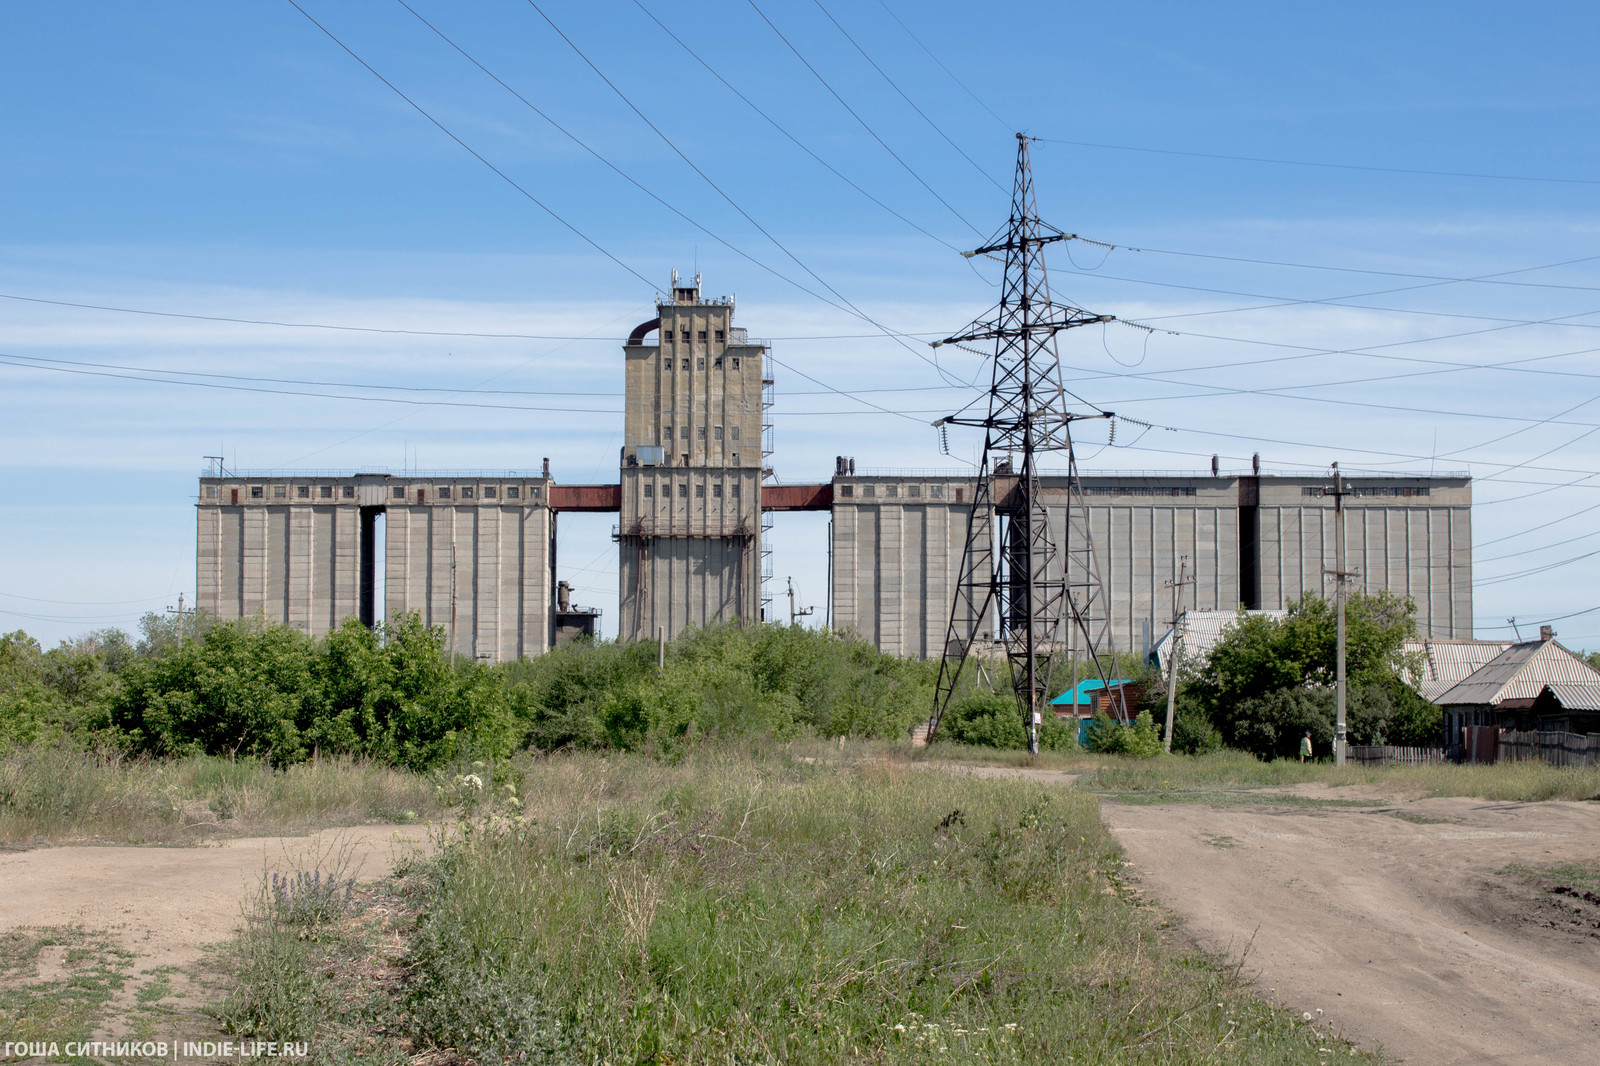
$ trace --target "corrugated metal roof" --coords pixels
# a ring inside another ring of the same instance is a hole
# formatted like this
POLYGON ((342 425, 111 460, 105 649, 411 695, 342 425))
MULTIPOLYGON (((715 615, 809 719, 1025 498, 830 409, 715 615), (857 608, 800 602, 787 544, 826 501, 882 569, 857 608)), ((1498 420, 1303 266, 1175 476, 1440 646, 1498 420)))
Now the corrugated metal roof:
POLYGON ((1460 705, 1494 705, 1509 699, 1534 699, 1546 685, 1561 683, 1590 684, 1600 683, 1600 673, 1554 640, 1515 644, 1433 700, 1441 706, 1460 705))
MULTIPOLYGON (((1286 616, 1287 612, 1282 610, 1245 611, 1188 611, 1184 617, 1180 655, 1185 662, 1205 661, 1219 641, 1226 627, 1247 616, 1263 616, 1276 619, 1286 616)), ((1170 630, 1151 648, 1158 664, 1163 671, 1167 668, 1174 633, 1170 630)))
POLYGON ((1547 685, 1564 710, 1600 710, 1600 683, 1569 683, 1558 682, 1547 685))
MULTIPOLYGON (((1063 693, 1050 702, 1054 705, 1074 705, 1092 702, 1092 694, 1106 686, 1100 679, 1089 679, 1081 681, 1073 688, 1063 693)), ((1116 687, 1133 683, 1126 679, 1112 679, 1110 684, 1116 687)))
POLYGON ((1511 641, 1483 641, 1463 639, 1418 639, 1404 641, 1402 651, 1409 658, 1420 658, 1420 671, 1406 670, 1405 680, 1426 699, 1432 701, 1513 646, 1511 641))

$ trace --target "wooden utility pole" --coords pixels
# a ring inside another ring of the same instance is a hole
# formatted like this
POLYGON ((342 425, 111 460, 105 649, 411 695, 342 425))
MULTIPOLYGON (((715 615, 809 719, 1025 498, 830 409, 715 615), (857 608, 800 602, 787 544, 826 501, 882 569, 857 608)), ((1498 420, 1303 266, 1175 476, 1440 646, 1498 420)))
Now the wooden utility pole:
POLYGON ((1346 553, 1343 498, 1352 493, 1345 488, 1343 477, 1334 462, 1334 485, 1332 489, 1323 489, 1323 495, 1333 497, 1335 509, 1335 539, 1336 565, 1333 571, 1323 571, 1334 575, 1336 582, 1335 591, 1337 636, 1335 692, 1336 698, 1336 715, 1334 745, 1334 759, 1337 766, 1345 763, 1347 727, 1346 632, 1346 581, 1350 574, 1346 567, 1346 553))
POLYGON ((1175 715, 1175 695, 1182 633, 1181 629, 1187 614, 1181 610, 1181 591, 1184 585, 1194 583, 1192 578, 1186 579, 1187 556, 1180 558, 1180 567, 1178 579, 1168 583, 1173 589, 1172 640, 1168 654, 1167 702, 1164 741, 1164 750, 1170 754, 1175 715))

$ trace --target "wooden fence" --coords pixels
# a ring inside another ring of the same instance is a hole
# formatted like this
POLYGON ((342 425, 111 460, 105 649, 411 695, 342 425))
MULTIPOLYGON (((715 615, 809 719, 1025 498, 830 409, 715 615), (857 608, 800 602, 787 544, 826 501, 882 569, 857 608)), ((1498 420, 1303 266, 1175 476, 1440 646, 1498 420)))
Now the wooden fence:
POLYGON ((1352 745, 1347 747, 1347 761, 1364 764, 1398 763, 1416 765, 1445 762, 1447 758, 1446 750, 1439 748, 1391 746, 1358 746, 1352 745))
POLYGON ((1437 748, 1382 746, 1351 746, 1347 748, 1347 761, 1366 765, 1392 763, 1417 765, 1450 761, 1492 763, 1498 761, 1541 760, 1552 765, 1580 767, 1600 766, 1600 734, 1575 734, 1560 732, 1536 732, 1496 731, 1491 727, 1480 727, 1486 735, 1476 738, 1477 742, 1449 750, 1437 748))
POLYGON ((1499 737, 1497 758, 1502 761, 1529 760, 1538 759, 1557 766, 1574 766, 1579 767, 1600 766, 1600 734, 1576 734, 1561 732, 1528 732, 1502 731, 1499 737))

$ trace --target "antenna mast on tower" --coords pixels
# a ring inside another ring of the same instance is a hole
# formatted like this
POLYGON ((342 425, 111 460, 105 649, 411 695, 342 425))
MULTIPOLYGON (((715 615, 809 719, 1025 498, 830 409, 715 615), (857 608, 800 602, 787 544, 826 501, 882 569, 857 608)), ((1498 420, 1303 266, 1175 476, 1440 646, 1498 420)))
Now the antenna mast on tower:
POLYGON ((937 422, 985 429, 985 439, 927 736, 934 738, 975 642, 990 625, 1011 669, 1012 685, 1026 724, 1029 752, 1038 752, 1039 728, 1049 695, 1053 654, 1062 647, 1065 623, 1077 632, 1102 683, 1110 683, 1101 654, 1115 655, 1107 603, 1094 559, 1088 512, 1073 453, 1070 426, 1076 420, 1113 416, 1085 403, 1092 413, 1069 412, 1055 340, 1057 332, 1114 319, 1051 301, 1043 256, 1043 246, 1071 237, 1038 220, 1027 137, 1019 133, 1012 210, 1006 227, 969 256, 1004 254, 1004 278, 995 314, 934 345, 993 341, 994 354, 986 417, 955 415, 937 422), (1065 452, 1068 478, 1062 550, 1058 552, 1039 476, 1037 457, 1048 452, 1065 452))

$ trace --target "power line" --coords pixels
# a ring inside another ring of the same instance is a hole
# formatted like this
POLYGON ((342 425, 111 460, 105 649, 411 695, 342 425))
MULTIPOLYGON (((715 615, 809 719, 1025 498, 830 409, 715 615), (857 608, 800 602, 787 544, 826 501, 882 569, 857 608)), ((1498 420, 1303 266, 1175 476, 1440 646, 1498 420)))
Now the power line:
POLYGON ((887 143, 845 100, 776 26, 753 0, 747 0, 749 5, 828 92, 869 134, 892 157, 920 184, 936 199, 978 236, 984 236, 980 231, 936 191, 897 153, 887 143))
POLYGON ((818 8, 856 50, 914 111, 983 177, 1004 194, 1010 191, 995 179, 979 164, 948 136, 942 128, 918 106, 846 30, 819 0, 812 0, 818 8))
POLYGON ((871 194, 824 159, 774 119, 721 74, 679 37, 639 0, 633 0, 636 6, 689 55, 739 99, 809 156, 857 192, 902 222, 952 251, 960 251, 956 246, 935 235, 871 194))
POLYGON ((14 593, 0 591, 0 595, 7 598, 54 605, 87 606, 119 606, 145 604, 164 599, 173 594, 170 593, 131 600, 121 601, 69 601, 26 596, 14 593))
MULTIPOLYGON (((1555 542, 1506 554, 1478 559, 1474 559, 1476 564, 1492 562, 1521 557, 1590 538, 1600 534, 1600 530, 1594 530, 1589 532, 1555 542)), ((1546 524, 1542 523, 1539 528, 1544 528, 1546 524)), ((1500 539, 1510 539, 1508 536, 1500 539)))
MULTIPOLYGON (((619 341, 623 338, 592 335, 545 335, 408 329, 337 324, 256 319, 155 310, 1 293, 0 299, 107 312, 189 320, 275 327, 471 339, 561 341, 619 341)), ((768 339, 777 341, 798 341, 876 339, 884 335, 880 333, 777 336, 768 339)), ((939 336, 932 332, 916 333, 893 331, 896 335, 914 339, 939 336)))
POLYGON ((943 376, 945 372, 934 360, 913 348, 892 331, 878 323, 819 275, 754 218, 701 168, 624 93, 548 15, 535 0, 527 0, 528 4, 633 113, 642 121, 689 167, 743 217, 781 251, 845 305, 841 310, 846 309, 878 328, 912 354, 935 368, 943 376))
MULTIPOLYGON (((420 407, 444 407, 548 413, 623 415, 622 409, 593 409, 504 404, 312 392, 288 389, 272 389, 247 385, 152 376, 167 371, 148 371, 142 368, 112 364, 52 359, 0 352, 0 365, 30 369, 143 382, 275 395, 347 401, 383 403, 420 407)), ((833 388, 796 368, 780 363, 793 372, 821 386, 831 393, 855 400, 882 413, 921 422, 915 415, 940 414, 945 410, 940 408, 903 412, 890 409, 862 399, 854 392, 833 388)), ((827 417, 859 415, 860 411, 791 410, 783 412, 786 417, 827 417)))
MULTIPOLYGON (((1592 292, 1600 291, 1600 286, 1565 285, 1557 283, 1525 282, 1500 280, 1499 275, 1493 274, 1472 278, 1320 264, 1311 264, 1291 261, 1262 259, 1182 250, 1177 250, 1113 243, 1073 234, 1074 240, 1112 250, 1268 266, 1320 271, 1394 277, 1422 280, 1592 292)), ((1549 269, 1552 267, 1537 267, 1532 269, 1549 269)), ((1551 266, 1569 265, 1562 263, 1551 266)))
MULTIPOLYGON (((1294 298, 1108 274, 1077 269, 1065 271, 1077 276, 1213 294, 1272 300, 1273 303, 1242 307, 1214 309, 1143 317, 1140 322, 1163 322, 1179 319, 1243 313, 1294 306, 1313 305, 1374 311, 1384 313, 1462 319, 1520 325, 1560 324, 1570 328, 1597 329, 1600 325, 1563 322, 1559 319, 1541 320, 1512 319, 1466 313, 1352 304, 1343 301, 1458 283, 1455 279, 1365 293, 1319 298, 1294 298)), ((1590 311, 1563 317, 1568 318, 1596 314, 1600 311, 1590 311)))
POLYGON ((901 28, 935 64, 1000 124, 1008 134, 1014 132, 1016 127, 1002 118, 980 98, 924 44, 883 0, 879 0, 880 5, 901 28))
MULTIPOLYGON (((1600 611, 1600 605, 1591 608, 1555 617, 1545 619, 1534 622, 1528 622, 1520 623, 1532 626, 1545 625, 1587 615, 1600 611)), ((1502 625, 1474 626, 1474 630, 1501 631, 1515 628, 1509 624, 1502 625)))
MULTIPOLYGON (((750 263, 799 289, 809 295, 841 310, 855 313, 861 317, 866 318, 854 306, 844 307, 825 297, 775 269, 736 246, 698 221, 692 218, 618 167, 580 138, 559 123, 486 67, 451 38, 445 34, 408 4, 405 0, 395 0, 399 4, 420 21, 426 27, 475 67, 494 81, 520 102, 607 167, 678 217, 750 263)), ((712 183, 712 187, 722 194, 724 198, 733 203, 719 187, 712 183)), ((761 230, 775 245, 779 242, 763 229, 761 230)), ((804 263, 800 263, 801 267, 814 277, 818 277, 807 268, 804 263)), ((696 167, 697 172, 710 183, 710 179, 696 167)), ((621 95, 619 90, 607 79, 607 84, 621 95)), ((754 224, 754 220, 747 214, 744 216, 754 224)), ((655 129, 657 133, 665 138, 659 129, 655 129)), ((601 73, 590 64, 597 74, 601 73)), ((680 157, 689 162, 680 152, 680 157)), ((588 62, 581 52, 578 54, 588 62)), ((825 287, 827 282, 821 282, 825 287)), ((606 77, 601 74, 602 80, 606 77)), ((625 96, 623 101, 628 102, 625 96)), ((636 108, 634 113, 639 114, 636 108)), ((695 165, 690 162, 691 168, 695 165)), ((738 204, 733 205, 738 209, 738 204)), ((823 279, 818 278, 819 283, 823 279)), ((569 44, 573 43, 568 39, 569 44)), ((784 247, 779 243, 780 248, 784 247)), ((561 32, 558 27, 557 32, 561 32)), ((794 260, 799 263, 798 259, 794 260)))
POLYGON ((1292 160, 1264 157, 1229 155, 1039 137, 1034 137, 1040 142, 1098 149, 1251 163, 1425 176, 1542 183, 1585 185, 1600 185, 1600 180, 1404 168, 1292 160))
POLYGON ((382 75, 311 15, 295 0, 285 0, 340 48, 432 124, 518 192, 567 229, 621 268, 654 290, 656 286, 636 270, 614 255, 576 227, 479 153, 382 75))

